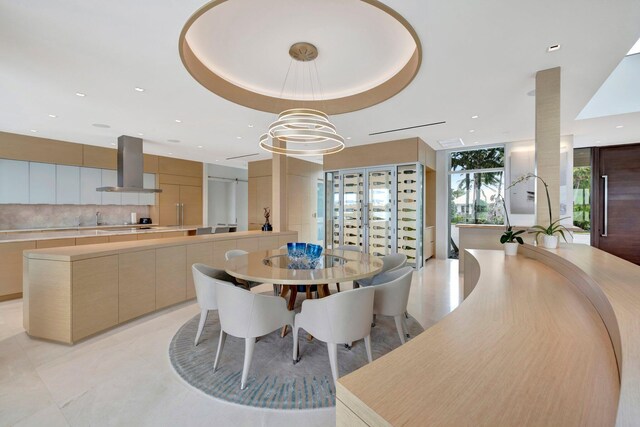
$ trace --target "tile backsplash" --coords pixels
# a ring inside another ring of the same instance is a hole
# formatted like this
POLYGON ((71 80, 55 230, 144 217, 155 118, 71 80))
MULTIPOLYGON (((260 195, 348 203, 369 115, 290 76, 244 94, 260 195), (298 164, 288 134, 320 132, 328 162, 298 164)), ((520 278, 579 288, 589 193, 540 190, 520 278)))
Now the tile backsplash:
POLYGON ((116 205, 62 205, 0 204, 0 230, 35 229, 46 228, 86 226, 96 226, 96 212, 100 212, 100 222, 104 225, 122 225, 131 223, 131 213, 136 212, 137 218, 144 217, 149 217, 149 206, 126 205, 122 206, 116 205))

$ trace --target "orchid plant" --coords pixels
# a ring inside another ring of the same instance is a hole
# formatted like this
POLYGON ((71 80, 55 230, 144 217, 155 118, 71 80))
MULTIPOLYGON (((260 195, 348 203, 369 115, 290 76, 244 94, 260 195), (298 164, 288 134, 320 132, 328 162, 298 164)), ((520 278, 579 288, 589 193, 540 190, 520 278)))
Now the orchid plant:
POLYGON ((522 244, 524 243, 523 239, 519 235, 525 233, 525 230, 513 231, 512 227, 510 223, 505 201, 504 196, 503 198, 499 193, 497 198, 501 201, 506 221, 506 228, 500 239, 500 244, 511 243, 516 243, 522 244))
POLYGON ((531 234, 535 234, 536 242, 537 242, 540 235, 545 235, 552 236, 558 233, 567 242, 565 231, 571 235, 571 232, 563 225, 559 222, 570 217, 560 218, 553 222, 552 216, 551 203, 547 183, 540 177, 532 173, 529 173, 520 177, 511 183, 506 189, 507 190, 518 184, 526 181, 530 179, 538 179, 544 186, 548 205, 549 217, 549 226, 545 227, 541 225, 534 225, 529 232, 531 234))

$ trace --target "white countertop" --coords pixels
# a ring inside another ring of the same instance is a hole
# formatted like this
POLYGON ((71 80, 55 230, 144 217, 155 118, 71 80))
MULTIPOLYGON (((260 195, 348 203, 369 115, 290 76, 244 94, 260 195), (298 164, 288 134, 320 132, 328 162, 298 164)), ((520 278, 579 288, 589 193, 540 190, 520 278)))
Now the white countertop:
POLYGON ((187 231, 194 230, 201 225, 195 225, 193 226, 153 226, 149 229, 130 226, 130 227, 122 229, 114 229, 113 226, 107 226, 113 229, 75 229, 56 231, 31 232, 19 233, 11 233, 0 235, 0 243, 4 243, 25 241, 44 240, 71 238, 97 237, 114 235, 135 234, 157 233, 179 231, 187 231))

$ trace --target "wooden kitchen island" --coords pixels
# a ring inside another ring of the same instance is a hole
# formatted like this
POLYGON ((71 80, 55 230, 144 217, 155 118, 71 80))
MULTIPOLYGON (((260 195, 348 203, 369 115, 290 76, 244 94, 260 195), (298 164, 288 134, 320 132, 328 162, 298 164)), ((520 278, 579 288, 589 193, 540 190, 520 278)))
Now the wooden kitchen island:
POLYGON ((24 311, 24 328, 30 336, 70 344, 143 315, 195 297, 191 268, 193 263, 203 263, 224 269, 224 255, 230 249, 242 249, 248 251, 275 249, 288 242, 297 241, 297 232, 274 232, 248 231, 242 232, 75 246, 24 251, 23 267, 24 311))
POLYGON ((502 250, 467 250, 465 261, 465 299, 459 307, 439 322, 406 344, 352 373, 338 379, 336 409, 338 426, 385 426, 478 425, 631 426, 640 423, 640 267, 589 246, 566 244, 553 251, 529 245, 521 246, 518 256, 505 256, 502 250))

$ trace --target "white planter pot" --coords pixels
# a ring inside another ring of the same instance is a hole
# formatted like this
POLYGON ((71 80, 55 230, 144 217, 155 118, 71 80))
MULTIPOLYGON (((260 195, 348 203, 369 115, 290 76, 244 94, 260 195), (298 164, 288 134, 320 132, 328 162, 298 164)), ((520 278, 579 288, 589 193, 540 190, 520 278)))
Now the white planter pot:
POLYGON ((558 240, 559 240, 557 235, 549 236, 551 235, 544 235, 543 238, 543 246, 546 248, 550 249, 554 249, 558 247, 558 240))
POLYGON ((504 243, 504 249, 505 255, 512 256, 517 255, 518 249, 519 244, 517 242, 513 242, 511 243, 504 243))

